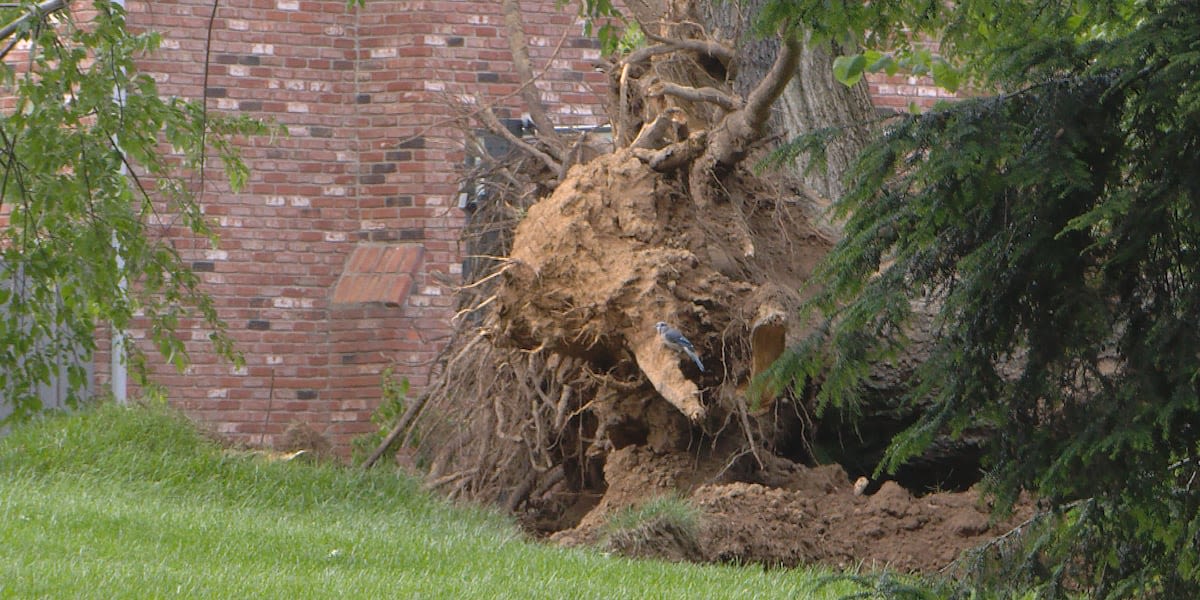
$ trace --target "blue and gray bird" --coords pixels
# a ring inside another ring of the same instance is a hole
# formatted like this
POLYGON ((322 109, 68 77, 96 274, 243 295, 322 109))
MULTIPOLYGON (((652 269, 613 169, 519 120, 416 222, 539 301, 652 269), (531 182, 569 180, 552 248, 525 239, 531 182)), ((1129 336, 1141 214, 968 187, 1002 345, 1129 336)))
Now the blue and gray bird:
POLYGON ((660 321, 655 326, 658 333, 664 344, 673 351, 684 353, 694 361, 699 368, 701 372, 705 371, 704 367, 695 351, 693 344, 679 331, 666 323, 660 321))

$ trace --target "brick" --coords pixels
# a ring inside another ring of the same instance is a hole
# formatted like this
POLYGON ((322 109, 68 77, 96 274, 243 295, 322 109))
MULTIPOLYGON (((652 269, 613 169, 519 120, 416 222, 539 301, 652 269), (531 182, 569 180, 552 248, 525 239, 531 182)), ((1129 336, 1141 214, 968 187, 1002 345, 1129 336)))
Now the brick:
POLYGON ((396 147, 403 149, 420 149, 425 148, 425 138, 422 136, 407 138, 396 147))

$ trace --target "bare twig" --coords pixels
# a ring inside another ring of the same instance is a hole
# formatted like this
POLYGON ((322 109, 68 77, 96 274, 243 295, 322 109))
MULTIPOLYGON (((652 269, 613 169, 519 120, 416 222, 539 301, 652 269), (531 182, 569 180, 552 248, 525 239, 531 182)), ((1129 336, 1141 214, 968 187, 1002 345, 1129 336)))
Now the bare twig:
POLYGON ((373 452, 364 462, 362 466, 365 469, 370 469, 403 432, 406 430, 419 414, 424 407, 427 400, 428 396, 421 396, 413 404, 409 406, 401 417, 373 452))
POLYGON ((495 98, 495 104, 479 104, 479 108, 465 113, 442 119, 436 120, 422 128, 410 136, 399 140, 398 144, 424 137, 431 131, 460 122, 464 119, 476 118, 485 111, 491 111, 492 106, 500 104, 509 99, 524 93, 527 87, 534 86, 536 81, 542 79, 549 70, 554 61, 560 53, 567 36, 569 29, 565 29, 559 39, 545 66, 529 80, 523 81, 519 87, 511 92, 502 95, 495 98))
POLYGON ((523 480, 512 492, 509 496, 505 505, 505 512, 514 513, 520 504, 528 498, 537 480, 539 474, 535 471, 530 471, 523 480))
MULTIPOLYGON (((763 79, 748 95, 743 108, 727 115, 713 131, 703 156, 694 161, 690 169, 689 180, 694 202, 703 209, 715 203, 715 189, 724 173, 746 156, 749 144, 759 138, 769 118, 771 105, 782 93, 797 69, 803 44, 794 33, 785 31, 780 51, 771 68, 763 79)), ((741 231, 738 235, 742 238, 743 252, 747 257, 755 252, 748 231, 741 231)), ((739 226, 744 230, 747 226, 743 223, 739 226)))
POLYGON ((502 137, 512 145, 533 156, 545 164, 550 170, 556 174, 560 172, 560 163, 554 158, 518 137, 502 124, 489 107, 486 107, 476 113, 481 122, 493 133, 502 137))
POLYGON ((479 470, 476 468, 472 468, 450 474, 429 482, 428 487, 433 488, 437 488, 442 486, 473 475, 479 470))
POLYGON ((565 162, 563 147, 563 143, 547 113, 540 97, 531 66, 528 48, 522 24, 522 17, 518 0, 502 0, 501 6, 515 70, 522 84, 520 92, 531 119, 536 127, 539 136, 545 141, 558 162, 565 162))
MULTIPOLYGON (((1006 532, 973 549, 970 554, 978 555, 1014 536, 1018 535, 1030 525, 1035 522, 1059 512, 1070 510, 1085 503, 1091 502, 1095 499, 1090 497, 1077 500, 1061 506, 1051 511, 1039 511, 1006 532)), ((941 568, 938 572, 946 572, 961 563, 962 556, 941 568)))
POLYGON ((265 442, 265 436, 269 427, 269 422, 272 410, 275 386, 275 369, 272 367, 269 387, 268 404, 264 416, 264 422, 263 429, 260 435, 259 445, 263 446, 265 442))
POLYGON ((742 428, 747 440, 748 448, 752 454, 760 470, 764 468, 764 464, 758 450, 758 445, 754 437, 748 414, 748 410, 743 397, 739 394, 736 401, 736 411, 741 422, 742 428))

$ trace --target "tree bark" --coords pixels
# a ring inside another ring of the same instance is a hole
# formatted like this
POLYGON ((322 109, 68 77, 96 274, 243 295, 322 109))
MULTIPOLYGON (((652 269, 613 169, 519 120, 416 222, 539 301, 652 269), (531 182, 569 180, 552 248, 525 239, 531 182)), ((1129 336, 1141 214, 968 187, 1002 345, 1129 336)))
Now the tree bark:
MULTIPOLYGON (((804 183, 828 199, 837 198, 846 190, 841 180, 869 139, 868 124, 875 119, 876 113, 869 96, 865 80, 847 88, 832 77, 832 64, 836 54, 826 45, 804 43, 796 72, 781 96, 767 125, 767 137, 776 137, 784 141, 819 128, 844 126, 843 135, 832 141, 827 149, 827 168, 803 175, 804 183)), ((723 40, 739 40, 733 90, 744 97, 767 74, 780 50, 779 38, 756 38, 750 31, 752 18, 765 0, 744 0, 740 2, 697 2, 698 16, 708 29, 710 35, 723 40)), ((807 161, 801 160, 797 166, 798 173, 806 171, 807 161)))

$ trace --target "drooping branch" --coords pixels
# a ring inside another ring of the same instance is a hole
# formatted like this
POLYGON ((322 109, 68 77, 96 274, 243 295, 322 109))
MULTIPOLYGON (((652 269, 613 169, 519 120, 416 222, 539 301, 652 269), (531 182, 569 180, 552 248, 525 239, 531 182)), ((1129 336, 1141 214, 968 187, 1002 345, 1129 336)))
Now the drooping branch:
POLYGON ((535 84, 525 36, 522 25, 522 16, 518 0, 502 0, 502 9, 515 71, 521 83, 521 95, 532 121, 537 129, 539 137, 545 141, 551 153, 559 164, 564 162, 564 144, 548 115, 540 97, 538 89, 535 84))

